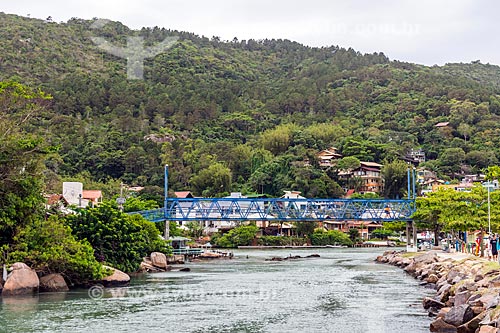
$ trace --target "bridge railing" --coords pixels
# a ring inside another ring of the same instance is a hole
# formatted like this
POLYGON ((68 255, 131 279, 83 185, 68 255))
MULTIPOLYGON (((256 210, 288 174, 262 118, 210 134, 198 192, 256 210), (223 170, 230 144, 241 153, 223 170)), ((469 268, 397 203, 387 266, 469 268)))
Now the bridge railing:
POLYGON ((159 209, 137 212, 150 221, 161 221, 166 220, 179 221, 300 221, 349 220, 392 221, 402 221, 411 220, 411 216, 415 210, 415 201, 404 199, 400 200, 382 199, 288 199, 278 198, 274 199, 254 198, 193 198, 189 199, 169 198, 165 202, 165 207, 159 209))

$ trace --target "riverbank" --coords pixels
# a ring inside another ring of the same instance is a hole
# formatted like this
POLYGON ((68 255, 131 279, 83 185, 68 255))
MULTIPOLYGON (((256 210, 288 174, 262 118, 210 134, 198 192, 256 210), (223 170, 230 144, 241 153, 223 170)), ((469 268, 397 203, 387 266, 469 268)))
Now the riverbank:
POLYGON ((500 320, 500 264, 470 255, 458 253, 454 254, 444 253, 440 251, 431 251, 421 254, 407 253, 403 251, 388 251, 376 258, 377 262, 386 263, 400 267, 427 286, 436 289, 436 294, 432 297, 425 297, 422 302, 424 307, 435 319, 430 325, 430 332, 488 333, 493 332, 499 332, 500 320))

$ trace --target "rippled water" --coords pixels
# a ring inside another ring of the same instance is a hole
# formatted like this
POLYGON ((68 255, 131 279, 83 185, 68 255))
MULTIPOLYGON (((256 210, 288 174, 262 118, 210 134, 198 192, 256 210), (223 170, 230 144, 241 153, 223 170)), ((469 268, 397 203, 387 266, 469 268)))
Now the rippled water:
POLYGON ((188 264, 192 272, 174 272, 151 274, 133 279, 130 287, 124 288, 106 289, 101 296, 99 289, 73 291, 66 293, 41 294, 37 297, 21 298, 1 298, 0 321, 0 332, 221 332, 429 332, 430 321, 421 305, 421 299, 433 291, 424 288, 398 268, 373 262, 374 258, 384 250, 376 249, 311 249, 305 250, 286 249, 282 250, 235 250, 235 259, 188 264), (264 261, 274 256, 308 255, 313 253, 321 254, 321 258, 300 259, 277 262, 264 261))

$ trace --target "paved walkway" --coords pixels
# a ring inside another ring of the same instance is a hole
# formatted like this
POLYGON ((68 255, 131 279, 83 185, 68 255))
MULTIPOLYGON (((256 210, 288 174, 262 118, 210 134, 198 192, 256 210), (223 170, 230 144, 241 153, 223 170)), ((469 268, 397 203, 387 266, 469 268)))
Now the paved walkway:
POLYGON ((460 260, 471 257, 477 258, 481 258, 479 257, 477 257, 469 253, 455 252, 447 252, 439 250, 435 250, 431 252, 435 252, 439 257, 446 258, 451 258, 455 260, 460 260))

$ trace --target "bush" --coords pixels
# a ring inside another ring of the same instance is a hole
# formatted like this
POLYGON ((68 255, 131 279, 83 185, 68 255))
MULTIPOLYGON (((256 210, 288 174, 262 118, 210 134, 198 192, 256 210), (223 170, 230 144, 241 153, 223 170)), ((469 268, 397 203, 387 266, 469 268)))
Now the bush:
POLYGON ((393 231, 385 229, 386 228, 378 228, 371 233, 371 236, 374 238, 386 239, 394 234, 393 231))
POLYGON ((274 236, 263 236, 258 238, 258 245, 265 246, 288 246, 286 245, 300 246, 306 243, 307 243, 307 239, 303 237, 294 237, 274 236))
POLYGON ((227 233, 219 237, 216 237, 214 241, 216 246, 227 248, 231 248, 239 246, 251 245, 251 243, 256 236, 257 232, 258 232, 259 228, 254 225, 247 225, 245 226, 240 226, 235 228, 231 230, 227 233))
POLYGON ((102 278, 104 273, 102 266, 94 257, 94 252, 90 244, 85 240, 79 241, 71 234, 71 228, 63 224, 63 221, 59 220, 57 216, 52 216, 47 220, 43 220, 29 225, 22 229, 15 238, 14 252, 9 254, 9 262, 23 262, 40 272, 49 273, 61 273, 70 284, 83 284, 90 280, 97 280, 102 278))
POLYGON ((324 230, 316 230, 311 236, 311 245, 341 245, 352 246, 352 241, 350 240, 348 235, 340 231, 336 230, 322 231, 324 230))
POLYGON ((67 216, 67 223, 72 229, 74 234, 80 239, 86 239, 93 246, 96 259, 109 265, 126 272, 133 272, 137 270, 143 258, 144 257, 155 251, 168 253, 169 249, 166 242, 160 238, 160 234, 154 223, 147 221, 139 215, 128 215, 119 211, 112 202, 106 202, 95 208, 90 208, 82 211, 77 215, 67 216))

